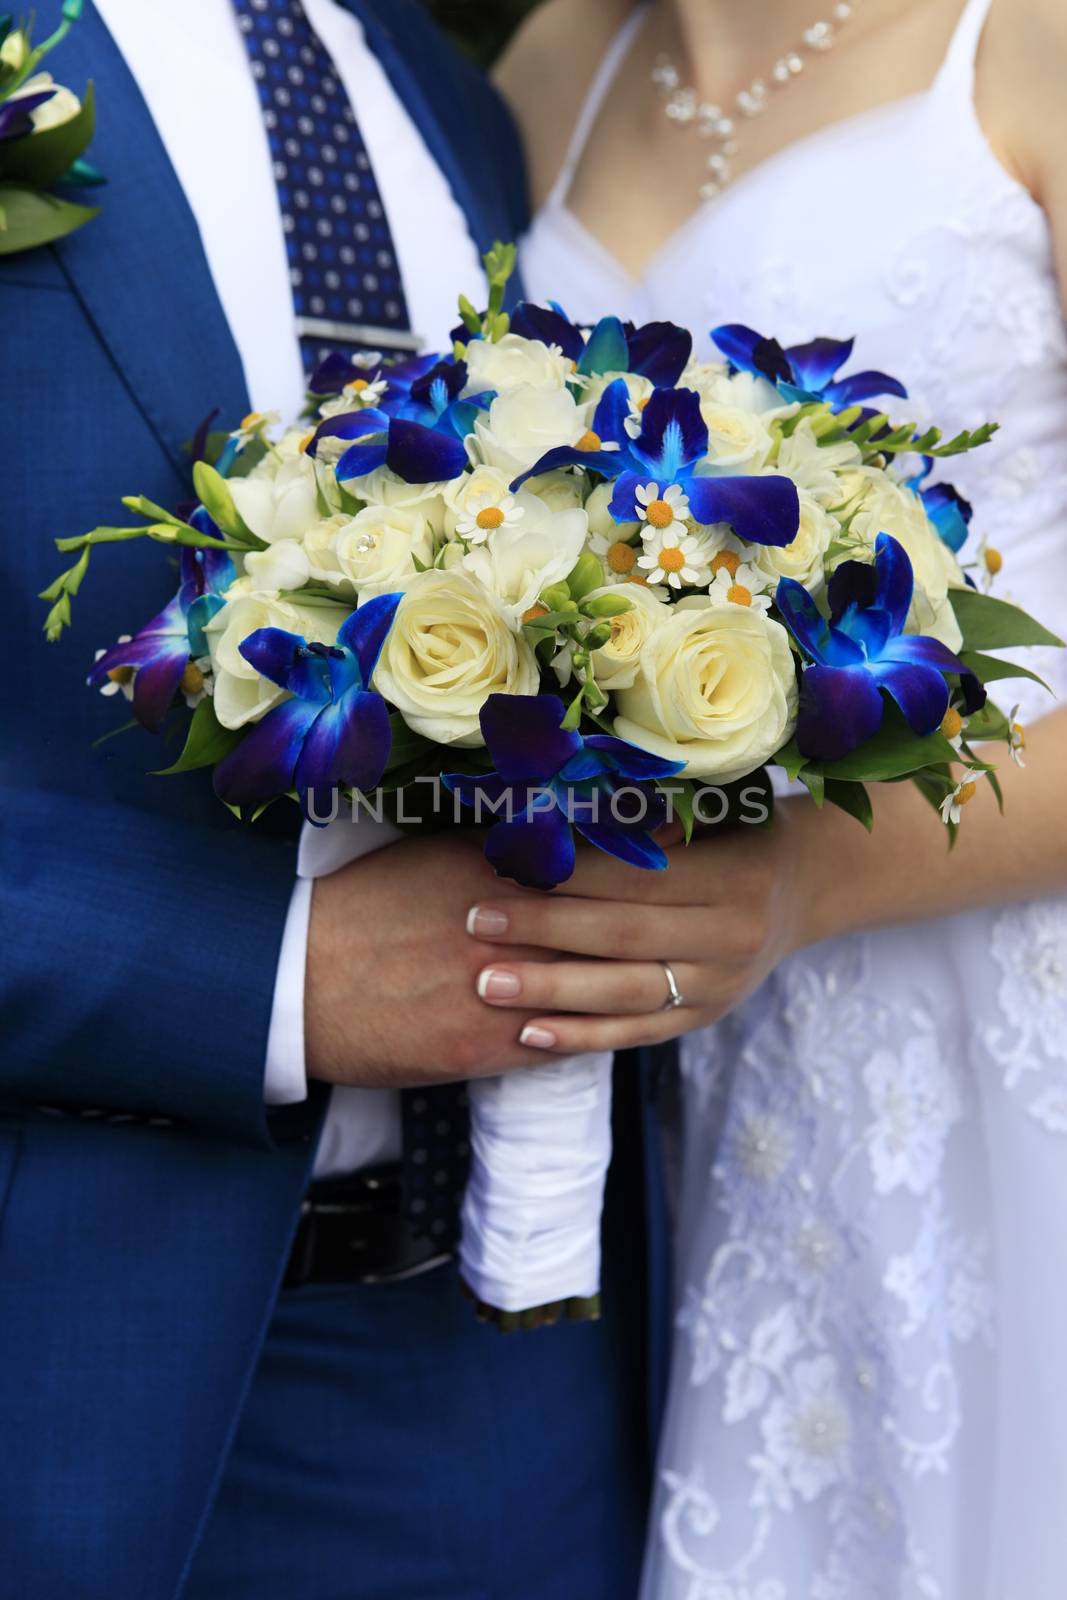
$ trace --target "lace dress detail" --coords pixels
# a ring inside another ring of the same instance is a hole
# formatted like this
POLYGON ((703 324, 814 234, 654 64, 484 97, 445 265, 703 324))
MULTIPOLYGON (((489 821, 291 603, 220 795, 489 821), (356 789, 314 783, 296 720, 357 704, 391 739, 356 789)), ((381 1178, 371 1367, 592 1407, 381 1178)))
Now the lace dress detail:
MULTIPOLYGON (((1067 1388, 1061 1378, 1067 1319, 1067 900, 1050 899, 822 945, 784 964, 748 1004, 683 1044, 674 1367, 644 1587, 644 1600, 1061 1600, 1067 1589, 1067 1388)), ((970 0, 933 89, 806 138, 740 180, 686 224, 635 284, 566 209, 566 189, 577 152, 523 247, 528 293, 558 299, 573 316, 667 317, 700 330, 738 319, 790 341, 856 334, 861 364, 898 373, 912 392, 910 413, 954 430, 996 417, 1004 426, 990 445, 945 470, 978 507, 976 527, 1006 558, 997 590, 1067 634, 1067 341, 1046 217, 992 155, 973 110, 973 62, 990 0, 970 0)), ((997 685, 1030 721, 1057 703, 1034 683, 997 685)), ((1027 653, 1058 696, 1067 691, 1067 652, 1027 653)))

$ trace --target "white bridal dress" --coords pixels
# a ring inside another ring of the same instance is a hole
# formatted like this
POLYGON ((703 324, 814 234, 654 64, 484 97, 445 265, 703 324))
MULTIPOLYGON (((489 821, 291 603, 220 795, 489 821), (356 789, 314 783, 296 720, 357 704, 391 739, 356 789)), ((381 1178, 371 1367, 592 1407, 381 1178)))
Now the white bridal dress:
MULTIPOLYGON (((1067 1593, 1067 902, 1053 898, 825 944, 787 962, 741 1011, 683 1044, 683 1134, 673 1381, 659 1469, 644 1593, 646 1600, 1063 1600, 1067 1593)), ((1004 425, 991 445, 943 469, 977 505, 975 529, 1005 554, 1000 590, 1067 635, 1067 345, 1045 215, 991 153, 973 109, 974 56, 990 0, 969 0, 933 88, 806 137, 742 178, 667 241, 636 284, 578 222, 565 203, 572 171, 599 104, 642 18, 637 14, 602 67, 558 185, 527 239, 522 264, 531 298, 556 298, 573 317, 671 318, 701 332, 721 321, 742 321, 789 344, 820 334, 857 337, 856 366, 888 369, 909 385, 914 413, 952 430, 993 417, 1004 425)), ((998 685, 1031 721, 1053 704, 1033 683, 998 685)), ((1029 662, 1061 693, 1067 686, 1067 659, 1049 650, 1029 662)))

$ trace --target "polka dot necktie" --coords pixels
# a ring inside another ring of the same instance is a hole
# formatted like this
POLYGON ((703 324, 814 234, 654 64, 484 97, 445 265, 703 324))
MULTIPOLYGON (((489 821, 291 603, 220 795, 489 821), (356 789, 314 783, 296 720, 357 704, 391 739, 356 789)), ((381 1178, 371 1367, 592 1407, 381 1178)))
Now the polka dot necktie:
POLYGON ((232 0, 250 59, 268 137, 287 248, 296 324, 307 371, 329 350, 341 346, 393 350, 416 350, 391 229, 355 114, 331 57, 313 30, 299 0, 232 0))
MULTIPOLYGON (((385 209, 352 106, 330 56, 312 29, 299 0, 233 0, 255 79, 268 136, 286 241, 297 329, 308 370, 338 345, 395 351, 415 349, 398 262, 385 209)), ((405 1205, 413 1230, 448 1249, 456 1243, 460 1204, 469 1168, 469 1116, 464 1085, 449 1084, 405 1092, 402 1097, 405 1205)))

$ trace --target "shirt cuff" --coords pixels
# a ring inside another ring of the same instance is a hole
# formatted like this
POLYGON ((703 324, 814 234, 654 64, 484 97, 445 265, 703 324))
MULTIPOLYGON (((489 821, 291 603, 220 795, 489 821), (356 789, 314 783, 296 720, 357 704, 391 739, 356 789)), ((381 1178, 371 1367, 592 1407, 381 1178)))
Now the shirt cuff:
POLYGON ((281 945, 267 1045, 264 1096, 267 1105, 297 1104, 307 1098, 304 1026, 304 1000, 306 957, 313 881, 298 877, 292 892, 281 945))

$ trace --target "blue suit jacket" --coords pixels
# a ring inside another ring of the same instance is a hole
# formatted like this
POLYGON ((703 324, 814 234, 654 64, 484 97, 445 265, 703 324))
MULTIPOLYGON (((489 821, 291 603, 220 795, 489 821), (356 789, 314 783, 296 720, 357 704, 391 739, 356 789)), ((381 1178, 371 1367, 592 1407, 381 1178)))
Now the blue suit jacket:
MULTIPOLYGON (((38 594, 58 570, 52 538, 112 520, 132 487, 167 505, 189 494, 184 442, 215 405, 229 418, 248 409, 241 364, 212 283, 194 220, 137 87, 93 7, 64 44, 62 75, 76 85, 92 77, 101 114, 92 155, 109 176, 101 218, 55 247, 0 261, 4 467, 0 500, 0 606, 3 618, 0 876, 0 1310, 0 1560, 17 1593, 166 1596, 175 1592, 212 1499, 277 1292, 327 1095, 269 1116, 263 1106, 264 1055, 278 951, 296 862, 291 828, 236 825, 202 779, 146 776, 161 763, 158 743, 139 731, 92 746, 116 726, 116 708, 83 685, 92 653, 155 612, 174 587, 157 546, 98 553, 63 645, 44 643, 38 594)), ((521 159, 510 121, 476 72, 446 47, 414 0, 343 0, 362 18, 369 40, 442 165, 479 246, 518 235, 525 221, 521 159)), ((48 27, 59 0, 41 6, 48 27)))

